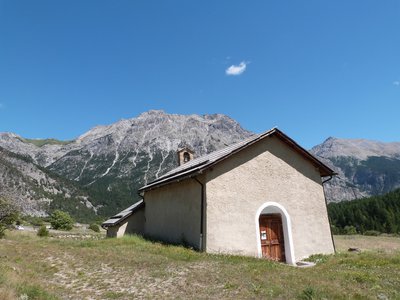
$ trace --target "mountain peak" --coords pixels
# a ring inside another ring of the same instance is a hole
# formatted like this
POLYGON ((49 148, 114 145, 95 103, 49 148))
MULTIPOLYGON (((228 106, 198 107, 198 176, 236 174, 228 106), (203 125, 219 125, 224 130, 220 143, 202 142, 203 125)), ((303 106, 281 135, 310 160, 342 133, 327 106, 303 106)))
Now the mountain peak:
POLYGON ((21 138, 20 136, 14 133, 10 132, 0 132, 0 139, 8 139, 21 138))
POLYGON ((311 150, 312 153, 321 157, 326 157, 324 158, 343 156, 352 157, 361 160, 363 160, 371 156, 375 156, 396 157, 400 156, 400 142, 387 143, 376 141, 364 139, 346 139, 330 137, 323 142, 323 143, 313 147, 311 150))
POLYGON ((147 111, 140 114, 138 117, 144 117, 153 116, 157 116, 168 115, 162 110, 153 109, 148 111, 147 111))
POLYGON ((338 139, 335 137, 330 136, 330 137, 327 138, 323 143, 323 144, 328 143, 334 142, 334 141, 338 139))

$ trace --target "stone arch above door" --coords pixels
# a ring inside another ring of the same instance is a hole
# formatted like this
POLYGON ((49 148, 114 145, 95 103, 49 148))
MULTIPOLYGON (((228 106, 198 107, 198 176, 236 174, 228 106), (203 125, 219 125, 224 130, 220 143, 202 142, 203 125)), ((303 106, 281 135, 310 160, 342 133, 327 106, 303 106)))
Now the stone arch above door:
POLYGON ((256 228, 257 245, 258 257, 262 257, 261 243, 260 238, 259 217, 263 214, 275 214, 279 213, 282 218, 282 223, 284 236, 285 250, 286 263, 288 264, 295 265, 294 247, 293 242, 291 221, 290 216, 285 208, 281 204, 274 202, 266 202, 261 205, 257 211, 255 218, 256 228))

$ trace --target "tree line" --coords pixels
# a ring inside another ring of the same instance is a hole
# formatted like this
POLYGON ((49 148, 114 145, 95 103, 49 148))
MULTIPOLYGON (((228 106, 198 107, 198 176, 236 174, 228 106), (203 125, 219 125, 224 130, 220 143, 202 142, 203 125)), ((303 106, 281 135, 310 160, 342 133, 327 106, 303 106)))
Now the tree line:
POLYGON ((332 203, 328 204, 328 212, 332 227, 333 234, 354 233, 359 233, 364 234, 371 231, 383 233, 400 233, 400 188, 384 195, 370 197, 351 201, 347 201, 336 203, 332 203))

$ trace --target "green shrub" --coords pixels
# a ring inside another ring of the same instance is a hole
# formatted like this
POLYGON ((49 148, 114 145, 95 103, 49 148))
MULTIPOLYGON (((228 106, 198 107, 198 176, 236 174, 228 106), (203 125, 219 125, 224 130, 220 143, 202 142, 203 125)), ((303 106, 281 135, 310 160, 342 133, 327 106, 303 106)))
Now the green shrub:
POLYGON ((0 238, 4 237, 5 233, 5 230, 11 226, 17 219, 18 221, 18 211, 14 205, 6 199, 0 198, 0 238))
POLYGON ((4 238, 5 234, 5 230, 7 229, 6 226, 0 223, 0 239, 4 238))
POLYGON ((43 237, 47 237, 49 234, 49 232, 45 225, 42 225, 39 229, 37 233, 37 236, 43 237))
POLYGON ((340 228, 336 227, 335 225, 331 225, 331 232, 334 236, 335 235, 341 234, 341 232, 340 228))
POLYGON ((355 227, 353 226, 345 226, 344 229, 344 234, 351 235, 357 234, 357 231, 355 227))
POLYGON ((26 221, 32 225, 33 226, 42 226, 44 223, 43 218, 34 216, 26 218, 26 221))
POLYGON ((95 232, 100 232, 100 228, 97 224, 91 223, 93 224, 90 224, 88 228, 95 232))
POLYGON ((373 230, 368 230, 364 232, 364 235, 369 236, 379 236, 381 233, 379 231, 373 230))
POLYGON ((66 212, 64 212, 60 210, 56 210, 51 214, 50 219, 50 221, 52 228, 62 230, 71 230, 73 227, 74 221, 70 215, 66 212))

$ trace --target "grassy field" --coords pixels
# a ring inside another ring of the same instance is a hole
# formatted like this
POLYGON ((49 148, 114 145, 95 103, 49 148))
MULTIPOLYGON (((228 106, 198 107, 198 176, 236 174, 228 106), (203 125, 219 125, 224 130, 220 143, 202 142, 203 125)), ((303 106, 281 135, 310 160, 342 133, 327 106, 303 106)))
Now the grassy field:
POLYGON ((299 268, 258 259, 233 256, 203 254, 180 247, 163 245, 149 242, 135 236, 118 239, 99 239, 100 235, 86 236, 81 238, 77 235, 60 238, 39 238, 32 232, 15 232, 8 232, 6 239, 0 240, 0 299, 123 299, 146 298, 178 298, 263 299, 400 299, 400 238, 390 237, 340 236, 334 238, 339 254, 328 256, 316 256, 317 266, 310 268, 299 268), (357 247, 362 249, 361 253, 347 253, 348 247, 357 247))

